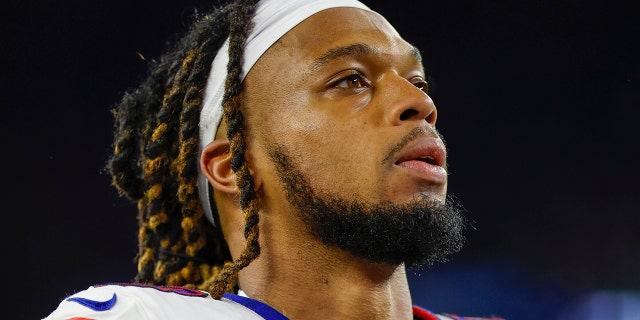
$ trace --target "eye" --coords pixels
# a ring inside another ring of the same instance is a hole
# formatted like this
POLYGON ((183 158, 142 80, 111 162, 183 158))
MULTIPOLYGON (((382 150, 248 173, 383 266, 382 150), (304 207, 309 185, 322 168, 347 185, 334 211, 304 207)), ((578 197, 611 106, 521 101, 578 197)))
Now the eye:
POLYGON ((368 87, 369 83, 361 73, 357 71, 349 71, 347 75, 339 79, 334 83, 334 87, 342 88, 353 89, 368 87))
POLYGON ((418 88, 422 91, 428 94, 429 92, 430 86, 428 81, 420 77, 417 77, 411 80, 411 82, 418 88))

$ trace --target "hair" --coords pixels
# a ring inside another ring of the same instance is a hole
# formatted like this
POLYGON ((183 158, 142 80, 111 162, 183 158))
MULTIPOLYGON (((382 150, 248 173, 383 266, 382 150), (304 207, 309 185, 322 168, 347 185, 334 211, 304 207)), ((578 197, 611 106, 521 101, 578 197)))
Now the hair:
POLYGON ((184 36, 168 46, 158 60, 150 61, 148 73, 139 86, 127 91, 113 111, 115 120, 113 152, 107 162, 107 169, 119 194, 137 203, 139 227, 136 282, 157 285, 183 286, 206 290, 217 300, 225 293, 236 291, 238 272, 260 254, 258 239, 258 213, 254 183, 245 160, 244 120, 241 108, 243 86, 241 76, 244 45, 252 26, 252 19, 258 0, 239 0, 216 8, 209 14, 197 16, 184 36), (234 262, 220 230, 213 226, 203 215, 203 209, 198 194, 199 119, 207 80, 215 56, 227 37, 230 39, 228 73, 223 101, 224 117, 228 124, 227 135, 232 155, 231 167, 236 174, 240 193, 240 202, 245 220, 246 248, 234 262))

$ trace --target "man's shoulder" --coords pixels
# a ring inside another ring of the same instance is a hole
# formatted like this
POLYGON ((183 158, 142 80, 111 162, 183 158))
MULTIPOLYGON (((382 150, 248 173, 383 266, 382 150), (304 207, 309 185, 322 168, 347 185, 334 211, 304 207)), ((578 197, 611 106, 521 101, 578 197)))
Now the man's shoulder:
POLYGON ((96 285, 65 298, 53 312, 45 319, 50 320, 76 318, 95 319, 156 319, 160 318, 177 319, 246 319, 259 320, 264 319, 241 304, 225 298, 218 300, 212 299, 207 292, 183 287, 157 286, 127 283, 96 285))
POLYGON ((504 318, 498 317, 467 317, 459 316, 451 314, 442 314, 444 315, 439 315, 439 319, 442 320, 505 320, 504 318))
POLYGON ((415 320, 506 320, 498 317, 491 317, 487 318, 479 317, 463 317, 452 314, 445 313, 443 314, 437 314, 430 311, 422 307, 418 306, 413 306, 413 312, 415 320))

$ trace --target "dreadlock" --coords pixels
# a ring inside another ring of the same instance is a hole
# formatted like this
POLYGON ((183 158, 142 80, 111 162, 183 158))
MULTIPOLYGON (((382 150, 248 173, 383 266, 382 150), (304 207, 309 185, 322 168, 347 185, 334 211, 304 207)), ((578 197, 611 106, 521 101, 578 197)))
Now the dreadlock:
POLYGON ((212 13, 197 17, 182 39, 169 46, 157 61, 150 61, 148 75, 139 86, 126 92, 114 111, 115 123, 113 153, 106 164, 113 183, 121 195, 137 203, 139 227, 136 282, 161 285, 178 285, 207 290, 217 300, 226 292, 232 292, 236 289, 238 272, 259 255, 258 230, 259 219, 253 180, 245 160, 244 118, 241 109, 241 94, 243 90, 241 74, 244 44, 251 27, 257 0, 240 0, 215 9, 212 13), (219 228, 214 228, 203 215, 203 209, 198 196, 197 183, 198 173, 199 117, 208 76, 215 56, 227 37, 229 37, 229 59, 223 106, 232 157, 232 168, 236 174, 245 224, 246 248, 234 262, 219 228))

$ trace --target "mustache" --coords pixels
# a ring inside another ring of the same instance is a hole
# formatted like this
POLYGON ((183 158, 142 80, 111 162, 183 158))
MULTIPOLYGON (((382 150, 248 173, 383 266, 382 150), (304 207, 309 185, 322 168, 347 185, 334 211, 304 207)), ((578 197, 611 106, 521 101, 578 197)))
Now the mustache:
POLYGON ((406 135, 402 138, 400 142, 390 148, 386 156, 382 161, 384 163, 390 159, 407 145, 416 139, 423 137, 429 137, 438 138, 444 142, 444 138, 435 128, 427 127, 415 127, 406 135))

